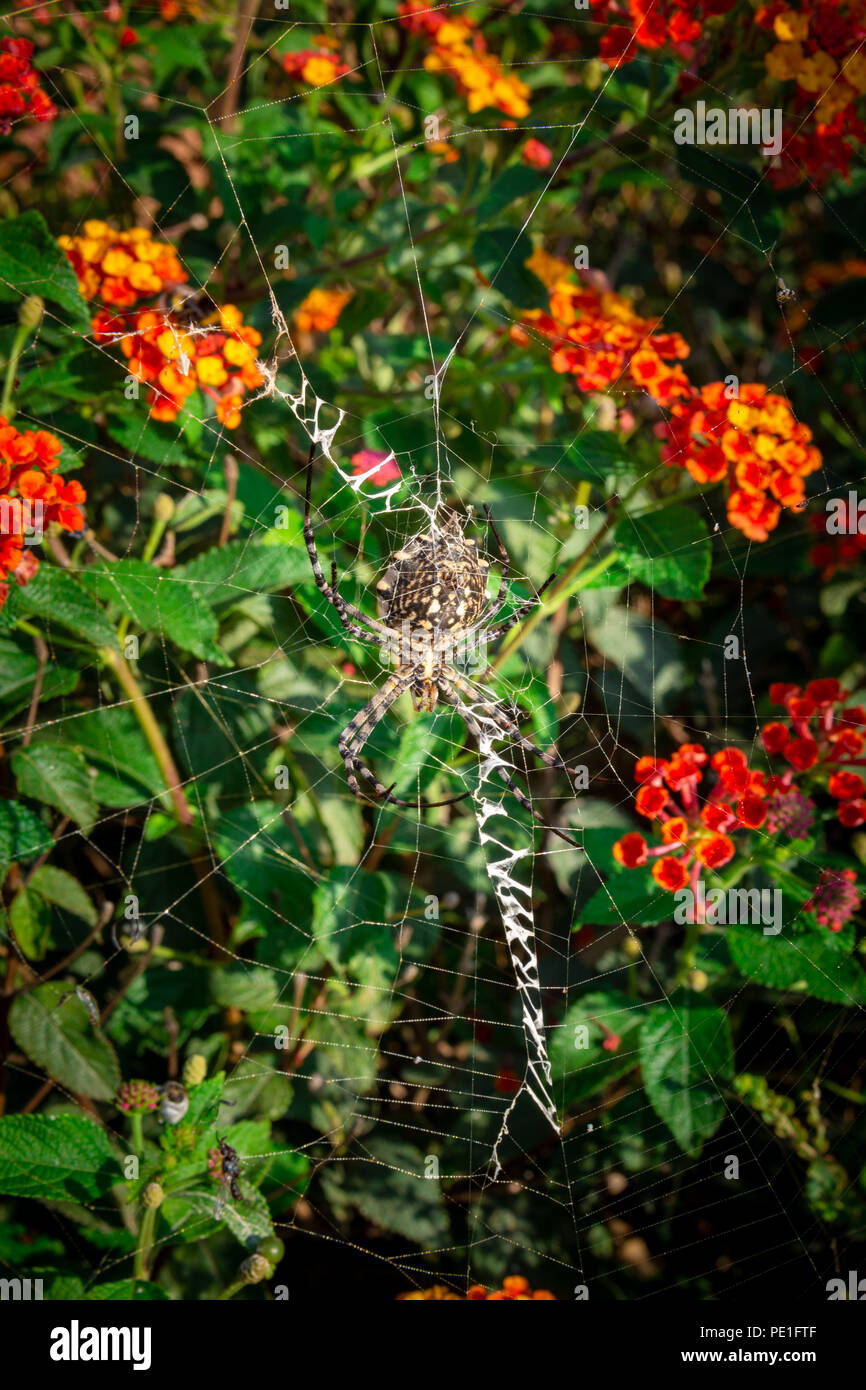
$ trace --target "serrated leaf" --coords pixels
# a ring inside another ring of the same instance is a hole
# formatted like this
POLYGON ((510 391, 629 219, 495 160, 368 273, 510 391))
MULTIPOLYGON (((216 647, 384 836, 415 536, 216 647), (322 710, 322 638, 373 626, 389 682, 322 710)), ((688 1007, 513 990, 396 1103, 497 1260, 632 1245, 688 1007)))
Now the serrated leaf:
POLYGON ((732 924, 726 930, 726 938, 733 962, 744 976, 769 988, 794 991, 837 1004, 851 1006, 862 1005, 866 998, 866 974, 858 960, 840 950, 836 939, 820 932, 796 932, 792 934, 764 935, 760 928, 732 924))
POLYGON ((60 248, 43 216, 34 210, 0 223, 0 284, 3 298, 10 298, 10 292, 19 291, 21 298, 35 294, 61 307, 70 326, 88 332, 91 326, 89 309, 79 290, 76 276, 68 257, 60 248))
POLYGON ((87 832, 91 829, 99 810, 93 791, 93 780, 84 758, 74 749, 46 741, 35 741, 26 748, 19 748, 13 753, 11 761, 19 792, 57 808, 87 832))
POLYGON ((184 576, 191 588, 212 605, 221 606, 242 601, 254 593, 275 592, 310 578, 309 560, 304 548, 283 543, 261 543, 237 538, 224 546, 210 550, 173 572, 184 576))
POLYGON ((672 505, 657 512, 642 516, 624 516, 615 527, 614 540, 620 561, 629 567, 632 577, 641 580, 667 598, 685 600, 701 598, 711 567, 711 545, 706 524, 695 512, 683 505, 672 505))
POLYGON ((368 1154, 363 1158, 323 1169, 322 1181, 330 1200, 338 1211, 353 1208, 385 1230, 395 1232, 426 1249, 433 1249, 449 1240, 449 1229, 438 1178, 427 1176, 424 1154, 411 1146, 394 1140, 372 1138, 365 1146, 368 1154))
POLYGON ((18 861, 26 861, 36 856, 51 845, 52 839, 36 813, 21 803, 0 798, 0 884, 4 879, 10 865, 18 861))
POLYGON ((63 984, 51 982, 16 998, 10 1011, 10 1029, 19 1047, 63 1087, 75 1093, 101 1100, 110 1100, 120 1082, 120 1070, 114 1049, 93 1025, 83 1004, 74 996, 59 1003, 65 991, 63 984))
POLYGON ((725 1115, 723 1087, 733 1074, 733 1050, 727 1017, 721 1010, 709 1004, 698 1002, 693 994, 680 992, 664 1004, 654 1005, 648 1010, 641 1032, 639 1049, 645 1088, 655 1111, 665 1123, 682 1149, 691 1154, 698 1153, 704 1140, 715 1132, 725 1115))
POLYGON ((215 642, 218 629, 216 617, 198 590, 175 571, 162 571, 143 561, 130 559, 93 567, 83 573, 82 582, 86 588, 136 624, 141 630, 165 637, 204 660, 227 661, 215 642))
POLYGON ((46 1200, 86 1202, 103 1197, 122 1176, 120 1163, 105 1132, 95 1123, 79 1115, 45 1115, 11 1116, 0 1118, 0 1194, 46 1200))
POLYGON ((36 576, 18 592, 18 607, 22 616, 35 616, 43 620, 50 635, 53 624, 58 624, 76 635, 77 640, 85 640, 96 646, 116 647, 116 639, 114 630, 94 598, 70 572, 42 564, 36 576))

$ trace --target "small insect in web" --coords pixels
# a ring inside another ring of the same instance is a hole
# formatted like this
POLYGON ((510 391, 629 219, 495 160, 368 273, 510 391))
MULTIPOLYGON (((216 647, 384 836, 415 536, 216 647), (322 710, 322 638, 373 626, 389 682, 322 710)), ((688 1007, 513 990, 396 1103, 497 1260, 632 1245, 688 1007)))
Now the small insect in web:
MULTIPOLYGON (((496 621, 508 602, 509 557, 488 508, 485 513, 500 554, 500 580, 495 600, 487 600, 490 563, 480 554, 476 539, 465 536, 457 515, 452 513, 442 525, 432 522, 430 533, 417 535, 393 554, 390 566, 377 586, 380 620, 373 619, 339 595, 336 561, 331 562, 331 584, 326 581, 319 558, 311 518, 312 473, 316 447, 314 442, 307 460, 303 532, 315 580, 320 592, 335 609, 344 628, 356 640, 399 653, 396 667, 373 697, 340 734, 338 745, 352 794, 364 800, 359 778, 367 785, 367 798, 418 810, 460 802, 468 793, 435 802, 408 801, 392 795, 393 787, 384 786, 359 757, 375 728, 400 696, 409 691, 415 710, 431 712, 439 701, 450 705, 460 716, 479 747, 484 739, 483 721, 493 726, 499 738, 541 760, 545 765, 576 776, 578 771, 567 766, 556 750, 544 751, 523 735, 514 716, 456 669, 453 662, 469 650, 483 650, 512 630, 536 605, 557 576, 552 573, 533 597, 521 603, 503 622, 496 621)), ((547 823, 500 762, 497 772, 516 799, 534 818, 570 844, 580 848, 574 839, 547 823)))
POLYGON ((797 301, 797 291, 787 285, 781 276, 777 278, 776 299, 780 305, 797 301))
POLYGON ((99 1023, 100 1018, 98 1005, 92 994, 81 985, 77 985, 74 989, 64 992, 58 1002, 58 1007, 74 995, 84 1006, 87 1011, 90 1022, 95 1026, 99 1023))
POLYGON ((242 1195, 239 1183, 241 1168, 239 1157, 236 1150, 229 1144, 225 1138, 218 1136, 218 1148, 220 1156, 220 1177, 221 1181, 220 1190, 215 1209, 215 1216, 220 1219, 229 1193, 234 1202, 242 1201, 242 1195))
POLYGON ((128 950, 146 938, 146 927, 138 917, 130 919, 124 919, 122 929, 122 943, 118 938, 116 922, 112 922, 111 933, 112 941, 115 948, 119 952, 122 948, 128 950))

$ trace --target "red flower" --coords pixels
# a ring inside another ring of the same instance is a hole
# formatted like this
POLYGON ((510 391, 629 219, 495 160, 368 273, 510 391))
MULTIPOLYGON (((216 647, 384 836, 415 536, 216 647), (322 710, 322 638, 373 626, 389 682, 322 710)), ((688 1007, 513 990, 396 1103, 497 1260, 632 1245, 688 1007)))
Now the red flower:
POLYGON ((639 867, 647 862, 647 845, 643 836, 636 832, 629 832, 613 845, 613 858, 619 863, 629 868, 639 867))
POLYGON ((751 828, 756 828, 762 825, 767 816, 767 808, 762 797, 753 792, 747 792, 739 801, 737 807, 737 817, 744 826, 751 828))
POLYGON ((672 892, 676 891, 684 887, 688 881, 688 873, 682 861, 671 856, 663 856, 657 860, 652 869, 652 875, 659 886, 672 892))
POLYGON ((642 757, 637 761, 634 772, 635 780, 642 783, 659 778, 667 772, 668 762, 663 759, 657 759, 648 755, 642 757))
POLYGON ((643 785, 636 794, 635 805, 638 813, 650 819, 657 818, 666 805, 669 799, 668 793, 661 787, 650 785, 643 785))
POLYGON ((811 738, 807 737, 799 737, 791 740, 784 749, 784 754, 789 763, 799 771, 805 771, 812 767, 817 761, 819 752, 817 743, 811 738))
POLYGON ((621 1037, 611 1032, 604 1039, 602 1043, 602 1049, 609 1052, 616 1052, 619 1048, 621 1044, 621 1037))
POLYGON ((786 683, 772 683, 769 688, 769 696, 771 703, 782 706, 786 705, 788 698, 793 695, 799 695, 800 691, 800 687, 794 684, 786 683))
POLYGON ((763 726, 761 730, 761 737, 767 753, 772 756, 781 752, 792 736, 786 726, 779 722, 772 722, 763 726))
POLYGON ((863 824, 866 819, 866 800, 860 799, 842 802, 838 809, 838 818, 841 823, 848 828, 856 828, 863 824))
POLYGON ((377 486, 385 486, 390 482, 400 479, 401 471, 392 453, 373 450, 363 450, 351 456, 354 477, 361 477, 377 486))
POLYGON ((707 837, 698 844, 696 851, 696 858, 707 867, 713 869, 718 868, 729 862, 735 853, 735 846, 733 840, 726 834, 716 834, 707 837))
POLYGON ((731 828, 736 822, 735 817, 727 806, 715 803, 709 803, 702 808, 700 814, 703 824, 710 830, 714 832, 720 832, 731 828))
POLYGON ((524 145, 521 155, 522 162, 530 167, 542 170, 548 167, 553 157, 551 149, 542 142, 534 138, 530 138, 524 145))
POLYGON ((812 700, 816 706, 827 706, 835 703, 847 697, 848 692, 843 689, 838 680, 826 678, 809 682, 806 688, 806 696, 812 700))
POLYGON ((866 785, 862 776, 856 773, 842 771, 831 774, 828 786, 829 794, 834 798, 841 801, 851 801, 863 796, 866 785))
POLYGON ((683 816, 673 817, 662 825, 662 838, 665 843, 670 844, 683 843, 687 840, 689 832, 688 822, 683 816))

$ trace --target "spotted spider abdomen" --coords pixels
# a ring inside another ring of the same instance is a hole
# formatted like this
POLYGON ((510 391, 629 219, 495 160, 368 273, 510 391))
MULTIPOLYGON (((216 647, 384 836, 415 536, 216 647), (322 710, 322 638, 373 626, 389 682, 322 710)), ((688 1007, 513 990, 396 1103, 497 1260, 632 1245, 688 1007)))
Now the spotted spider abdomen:
POLYGON ((435 528, 432 534, 417 536, 393 555, 389 568, 377 585, 380 616, 390 628, 399 629, 405 623, 412 629, 452 631, 469 627, 480 615, 485 605, 489 563, 479 555, 475 539, 464 537, 457 516, 453 516, 440 528, 435 528))

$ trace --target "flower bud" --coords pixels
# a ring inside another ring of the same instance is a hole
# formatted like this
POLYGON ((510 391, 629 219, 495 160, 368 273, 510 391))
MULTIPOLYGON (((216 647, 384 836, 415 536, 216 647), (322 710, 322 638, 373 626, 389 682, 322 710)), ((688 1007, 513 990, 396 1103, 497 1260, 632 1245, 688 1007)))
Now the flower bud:
POLYGON ((44 311, 44 301, 37 295, 30 295, 23 300, 19 308, 18 318, 19 324, 31 334, 36 333, 41 323, 44 311))
POLYGON ((170 521, 174 514, 175 508, 175 504, 171 496, 166 493, 159 493, 154 500, 153 507, 154 518, 164 523, 170 521))
POLYGON ((147 1184, 142 1194, 142 1200, 145 1206, 149 1209, 156 1210, 162 1203, 165 1195, 162 1187, 158 1182, 154 1181, 147 1184))
POLYGON ((205 1078, 207 1074, 207 1061, 201 1054, 192 1054, 185 1063, 183 1071, 183 1082, 186 1087, 192 1088, 200 1084, 205 1078))

